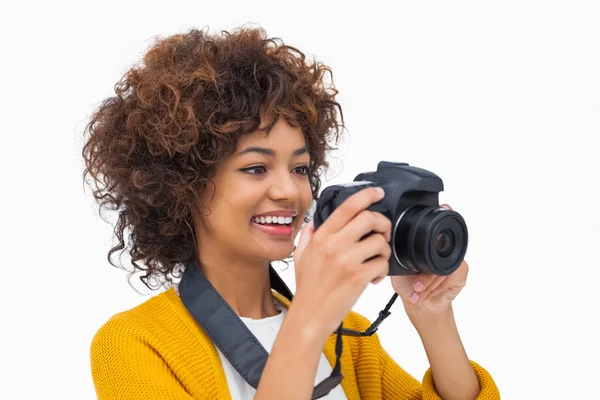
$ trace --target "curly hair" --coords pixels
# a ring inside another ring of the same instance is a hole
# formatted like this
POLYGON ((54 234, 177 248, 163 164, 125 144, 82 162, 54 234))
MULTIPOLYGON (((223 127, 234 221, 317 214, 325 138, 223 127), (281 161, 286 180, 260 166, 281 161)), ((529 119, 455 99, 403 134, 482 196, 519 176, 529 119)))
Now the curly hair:
POLYGON ((326 155, 333 141, 337 144, 344 125, 341 107, 334 99, 338 92, 334 87, 332 70, 318 61, 308 62, 302 51, 284 44, 280 38, 268 38, 262 28, 239 28, 231 33, 226 31, 210 35, 206 29, 192 29, 187 32, 164 38, 157 37, 143 57, 143 62, 132 66, 114 87, 115 95, 104 100, 93 113, 84 131, 85 141, 82 153, 85 162, 84 183, 90 176, 93 180, 92 190, 101 215, 103 209, 118 211, 118 218, 113 229, 118 242, 108 253, 108 262, 117 267, 111 258, 115 252, 129 250, 134 273, 141 272, 140 280, 150 289, 169 286, 179 277, 185 264, 195 253, 196 243, 192 220, 192 209, 199 206, 199 194, 214 177, 216 165, 235 150, 239 137, 258 130, 262 117, 271 122, 265 129, 267 133, 280 117, 302 130, 310 154, 309 177, 313 198, 317 200, 321 175, 328 166, 326 155), (325 83, 326 72, 332 77, 329 85, 325 83))

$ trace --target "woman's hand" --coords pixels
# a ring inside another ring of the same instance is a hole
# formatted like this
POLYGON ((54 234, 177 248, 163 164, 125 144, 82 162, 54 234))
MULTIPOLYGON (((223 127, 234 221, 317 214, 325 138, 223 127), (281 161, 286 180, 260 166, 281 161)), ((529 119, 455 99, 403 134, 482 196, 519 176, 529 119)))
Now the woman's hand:
MULTIPOLYGON (((444 314, 451 310, 451 303, 460 292, 465 285, 468 273, 468 264, 463 260, 460 266, 451 274, 447 276, 427 275, 422 275, 392 276, 391 280, 393 288, 402 300, 405 308, 410 317, 415 315, 424 316, 439 316, 444 314)), ((441 206, 451 209, 449 206, 445 204, 441 206)))
POLYGON ((296 294, 290 310, 303 315, 312 326, 306 329, 326 338, 336 330, 370 282, 379 281, 387 276, 389 269, 388 260, 392 252, 389 243, 391 236, 391 221, 380 213, 366 210, 371 204, 383 199, 383 192, 373 188, 367 188, 352 195, 339 206, 315 232, 311 221, 303 230, 298 245, 294 253, 296 280, 296 294), (375 232, 363 240, 363 236, 375 232))

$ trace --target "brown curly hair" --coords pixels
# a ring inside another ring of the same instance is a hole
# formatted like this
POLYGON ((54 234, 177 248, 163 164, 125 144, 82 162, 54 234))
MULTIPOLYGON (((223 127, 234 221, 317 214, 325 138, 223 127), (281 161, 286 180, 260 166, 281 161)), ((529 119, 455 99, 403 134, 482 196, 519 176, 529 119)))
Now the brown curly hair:
POLYGON ((316 201, 320 186, 320 176, 327 167, 326 154, 338 140, 344 125, 341 107, 334 99, 338 92, 333 85, 333 74, 329 67, 319 62, 307 62, 305 55, 297 49, 286 45, 278 38, 268 38, 262 28, 239 28, 231 33, 226 31, 210 35, 207 30, 193 29, 185 33, 156 39, 143 58, 143 63, 133 66, 115 86, 115 96, 105 99, 94 112, 84 131, 86 138, 82 153, 85 160, 84 183, 89 175, 93 178, 92 190, 102 216, 103 208, 119 212, 114 231, 119 243, 108 251, 108 261, 117 268, 111 257, 115 252, 129 250, 133 267, 132 273, 142 271, 141 281, 150 289, 172 285, 173 279, 181 276, 182 268, 194 255, 196 244, 192 221, 192 209, 199 206, 199 194, 214 176, 216 164, 234 152, 239 136, 258 130, 262 117, 271 122, 266 129, 267 133, 281 116, 293 126, 301 127, 310 155, 309 176, 313 197, 316 201), (326 72, 332 77, 329 86, 325 81, 326 72), (125 240, 127 228, 130 232, 127 245, 125 240))

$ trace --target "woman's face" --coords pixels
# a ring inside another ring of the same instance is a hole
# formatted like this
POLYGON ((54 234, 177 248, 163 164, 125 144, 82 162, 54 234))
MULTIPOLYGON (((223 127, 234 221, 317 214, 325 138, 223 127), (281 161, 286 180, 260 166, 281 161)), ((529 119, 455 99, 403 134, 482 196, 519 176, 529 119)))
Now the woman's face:
POLYGON ((235 151, 219 165, 213 179, 214 185, 208 184, 202 195, 202 204, 208 206, 210 212, 201 207, 200 214, 195 215, 195 227, 201 246, 200 257, 202 260, 202 252, 211 251, 225 252, 226 257, 234 256, 254 262, 265 262, 284 259, 292 253, 294 246, 294 240, 312 200, 311 188, 308 178, 309 155, 301 129, 288 124, 284 119, 280 119, 267 136, 265 132, 258 132, 242 136, 235 151))

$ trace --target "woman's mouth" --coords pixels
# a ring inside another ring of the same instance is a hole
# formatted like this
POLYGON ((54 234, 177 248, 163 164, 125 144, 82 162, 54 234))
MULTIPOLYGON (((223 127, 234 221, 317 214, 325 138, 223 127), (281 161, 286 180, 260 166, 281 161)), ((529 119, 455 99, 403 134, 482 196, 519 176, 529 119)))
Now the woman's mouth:
POLYGON ((293 223, 296 217, 272 216, 263 216, 259 217, 253 217, 251 221, 253 226, 265 233, 272 236, 285 237, 292 236, 293 232, 293 223))

